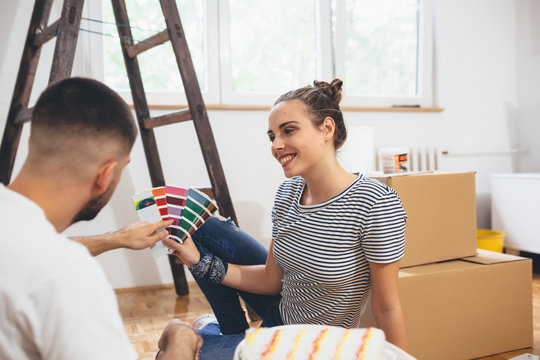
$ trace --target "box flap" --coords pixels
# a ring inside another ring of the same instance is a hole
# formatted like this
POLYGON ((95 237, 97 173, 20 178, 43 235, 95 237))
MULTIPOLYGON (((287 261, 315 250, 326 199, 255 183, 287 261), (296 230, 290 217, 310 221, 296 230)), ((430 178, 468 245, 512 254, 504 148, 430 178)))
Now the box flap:
POLYGON ((465 174, 476 174, 476 172, 472 171, 458 172, 438 171, 429 170, 431 171, 422 171, 402 173, 386 174, 378 173, 368 174, 370 173, 363 174, 367 177, 377 179, 384 183, 383 179, 387 179, 395 177, 402 177, 426 175, 442 175, 465 174))
POLYGON ((475 268, 479 266, 479 264, 472 262, 466 262, 461 260, 456 260, 446 261, 424 265, 414 266, 405 268, 401 268, 399 272, 399 277, 402 278, 413 276, 424 275, 428 274, 430 275, 449 272, 456 271, 461 271, 467 269, 475 268))
POLYGON ((365 176, 369 178, 381 179, 385 179, 391 177, 397 177, 410 176, 417 175, 432 174, 436 172, 432 170, 429 171, 419 171, 415 172, 397 173, 385 174, 381 172, 375 173, 368 173, 362 174, 365 176))
POLYGON ((463 258, 462 260, 474 263, 482 264, 486 265, 500 263, 516 261, 531 260, 526 258, 512 255, 489 251, 488 250, 478 249, 478 255, 470 257, 463 258))
POLYGON ((394 188, 399 194, 401 186, 411 186, 407 184, 417 184, 418 181, 424 182, 426 186, 432 185, 430 177, 435 177, 439 183, 446 180, 453 181, 457 176, 461 179, 467 179, 470 175, 474 176, 476 172, 452 172, 430 171, 425 172, 413 172, 397 174, 384 174, 371 177, 377 180, 388 186, 394 188))

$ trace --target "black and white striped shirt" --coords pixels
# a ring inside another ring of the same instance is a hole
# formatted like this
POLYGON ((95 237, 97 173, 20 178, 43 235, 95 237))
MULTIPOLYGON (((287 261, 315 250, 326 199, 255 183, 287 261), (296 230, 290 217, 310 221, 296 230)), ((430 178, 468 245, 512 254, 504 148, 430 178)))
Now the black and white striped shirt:
POLYGON ((360 316, 365 308, 370 289, 369 261, 377 263, 392 263, 403 257, 406 215, 398 195, 394 190, 376 180, 361 175, 339 195, 323 203, 309 206, 300 205, 300 199, 306 182, 299 176, 287 180, 279 187, 272 212, 273 253, 277 263, 284 271, 280 311, 284 324, 318 324, 357 328, 360 316))

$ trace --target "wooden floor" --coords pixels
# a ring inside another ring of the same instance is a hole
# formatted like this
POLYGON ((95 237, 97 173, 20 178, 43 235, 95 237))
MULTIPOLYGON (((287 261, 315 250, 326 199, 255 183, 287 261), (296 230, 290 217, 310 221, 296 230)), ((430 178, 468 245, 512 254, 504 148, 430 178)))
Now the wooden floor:
MULTIPOLYGON (((157 349, 157 343, 163 329, 170 319, 178 318, 191 324, 198 316, 211 312, 210 307, 197 285, 193 282, 189 284, 190 291, 189 295, 177 298, 172 285, 129 289, 125 290, 117 290, 120 311, 125 325, 126 332, 139 355, 140 359, 154 359, 157 349)), ((482 358, 482 360, 499 360, 508 359, 524 353, 533 353, 540 356, 540 270, 536 267, 536 260, 533 281, 533 306, 534 340, 533 348, 520 350, 482 358)))

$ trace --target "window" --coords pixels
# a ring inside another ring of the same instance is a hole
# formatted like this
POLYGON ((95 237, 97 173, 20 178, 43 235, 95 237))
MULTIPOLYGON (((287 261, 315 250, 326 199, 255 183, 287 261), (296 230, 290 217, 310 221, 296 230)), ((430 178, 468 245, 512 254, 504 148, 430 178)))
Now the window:
MULTIPOLYGON (((219 103, 218 85, 209 80, 218 77, 219 71, 217 67, 220 62, 213 60, 217 55, 212 53, 208 45, 213 43, 208 39, 215 39, 217 45, 216 34, 208 34, 208 19, 215 21, 208 12, 208 8, 205 1, 178 1, 177 4, 188 43, 190 48, 190 52, 201 89, 207 102, 219 103)), ((150 104, 186 104, 182 83, 170 42, 167 42, 137 56, 149 105, 150 104)), ((104 20, 100 23, 100 31, 103 35, 100 39, 102 47, 103 66, 98 68, 96 76, 101 77, 103 81, 129 99, 129 86, 111 2, 107 0, 102 0, 100 10, 95 10, 99 3, 93 1, 89 13, 104 20)), ((165 23, 159 1, 155 0, 126 0, 126 4, 133 38, 135 42, 141 41, 165 29, 165 23)), ((81 29, 91 20, 82 18, 81 29)))
MULTIPOLYGON (((431 17, 430 0, 276 0, 263 2, 248 0, 176 0, 204 99, 207 104, 244 105, 270 105, 279 95, 288 90, 312 83, 313 79, 330 80, 336 76, 344 80, 344 106, 390 106, 399 104, 431 106, 431 17)), ((167 42, 138 56, 149 104, 186 104, 183 89, 171 45, 167 42)), ((103 67, 100 75, 107 84, 121 92, 129 92, 128 84, 110 0, 102 0, 100 11, 94 10, 89 13, 102 17, 101 32, 106 35, 98 37, 102 49, 103 67)), ((126 0, 134 39, 140 41, 166 28, 158 0, 126 0)), ((94 9, 101 2, 91 2, 94 9)))
POLYGON ((335 2, 333 14, 335 53, 335 76, 344 80, 344 105, 370 106, 414 105, 431 106, 432 78, 431 74, 432 38, 431 10, 429 1, 413 0, 386 0, 382 1, 364 0, 339 0, 335 2))
POLYGON ((269 105, 275 100, 276 96, 286 91, 312 82, 316 75, 315 20, 313 0, 276 0, 270 1, 230 0, 221 2, 220 15, 221 27, 220 27, 222 98, 224 103, 243 104, 258 103, 269 105))

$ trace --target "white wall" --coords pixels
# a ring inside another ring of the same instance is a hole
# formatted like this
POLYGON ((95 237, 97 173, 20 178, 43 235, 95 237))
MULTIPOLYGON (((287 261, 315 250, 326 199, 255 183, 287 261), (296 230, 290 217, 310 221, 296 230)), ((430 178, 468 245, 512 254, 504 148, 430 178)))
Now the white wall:
MULTIPOLYGON (((376 130, 375 145, 379 147, 399 145, 432 146, 465 152, 474 150, 489 151, 516 147, 530 149, 527 153, 517 155, 445 157, 440 165, 443 170, 477 171, 478 227, 490 227, 489 208, 489 175, 494 172, 539 171, 537 135, 540 106, 538 98, 539 76, 538 55, 540 48, 539 23, 539 5, 532 0, 438 0, 437 5, 436 82, 437 104, 445 110, 437 113, 348 112, 344 115, 349 125, 370 126, 376 130)), ((279 165, 271 158, 266 133, 267 111, 208 111, 232 198, 242 228, 266 245, 270 242, 270 214, 274 191, 283 178, 279 165)), ((182 186, 209 185, 192 124, 173 125, 156 131, 167 183, 182 186), (196 154, 193 160, 186 160, 183 154, 196 154)), ((90 234, 111 231, 137 219, 129 198, 132 194, 151 187, 141 144, 138 140, 132 154, 132 160, 111 202, 94 221, 75 225, 68 230, 68 234, 90 234)), ((0 124, 3 130, 33 1, 25 0, 17 3, 3 2, 0 6, 1 53, 0 124)), ((172 282, 166 259, 154 260, 147 251, 116 250, 98 257, 114 287, 128 287, 172 282)), ((84 51, 79 48, 74 74, 85 74, 84 51)), ((19 170, 26 151, 26 128, 14 169, 19 170)), ((48 65, 40 68, 36 88, 43 89, 47 79, 48 65)), ((41 58, 51 54, 45 51, 41 58)))
POLYGON ((532 0, 526 1, 516 1, 516 13, 517 25, 516 38, 517 96, 519 107, 515 111, 517 142, 527 151, 518 159, 517 168, 519 172, 540 172, 540 143, 539 139, 540 129, 540 8, 540 2, 532 0))

